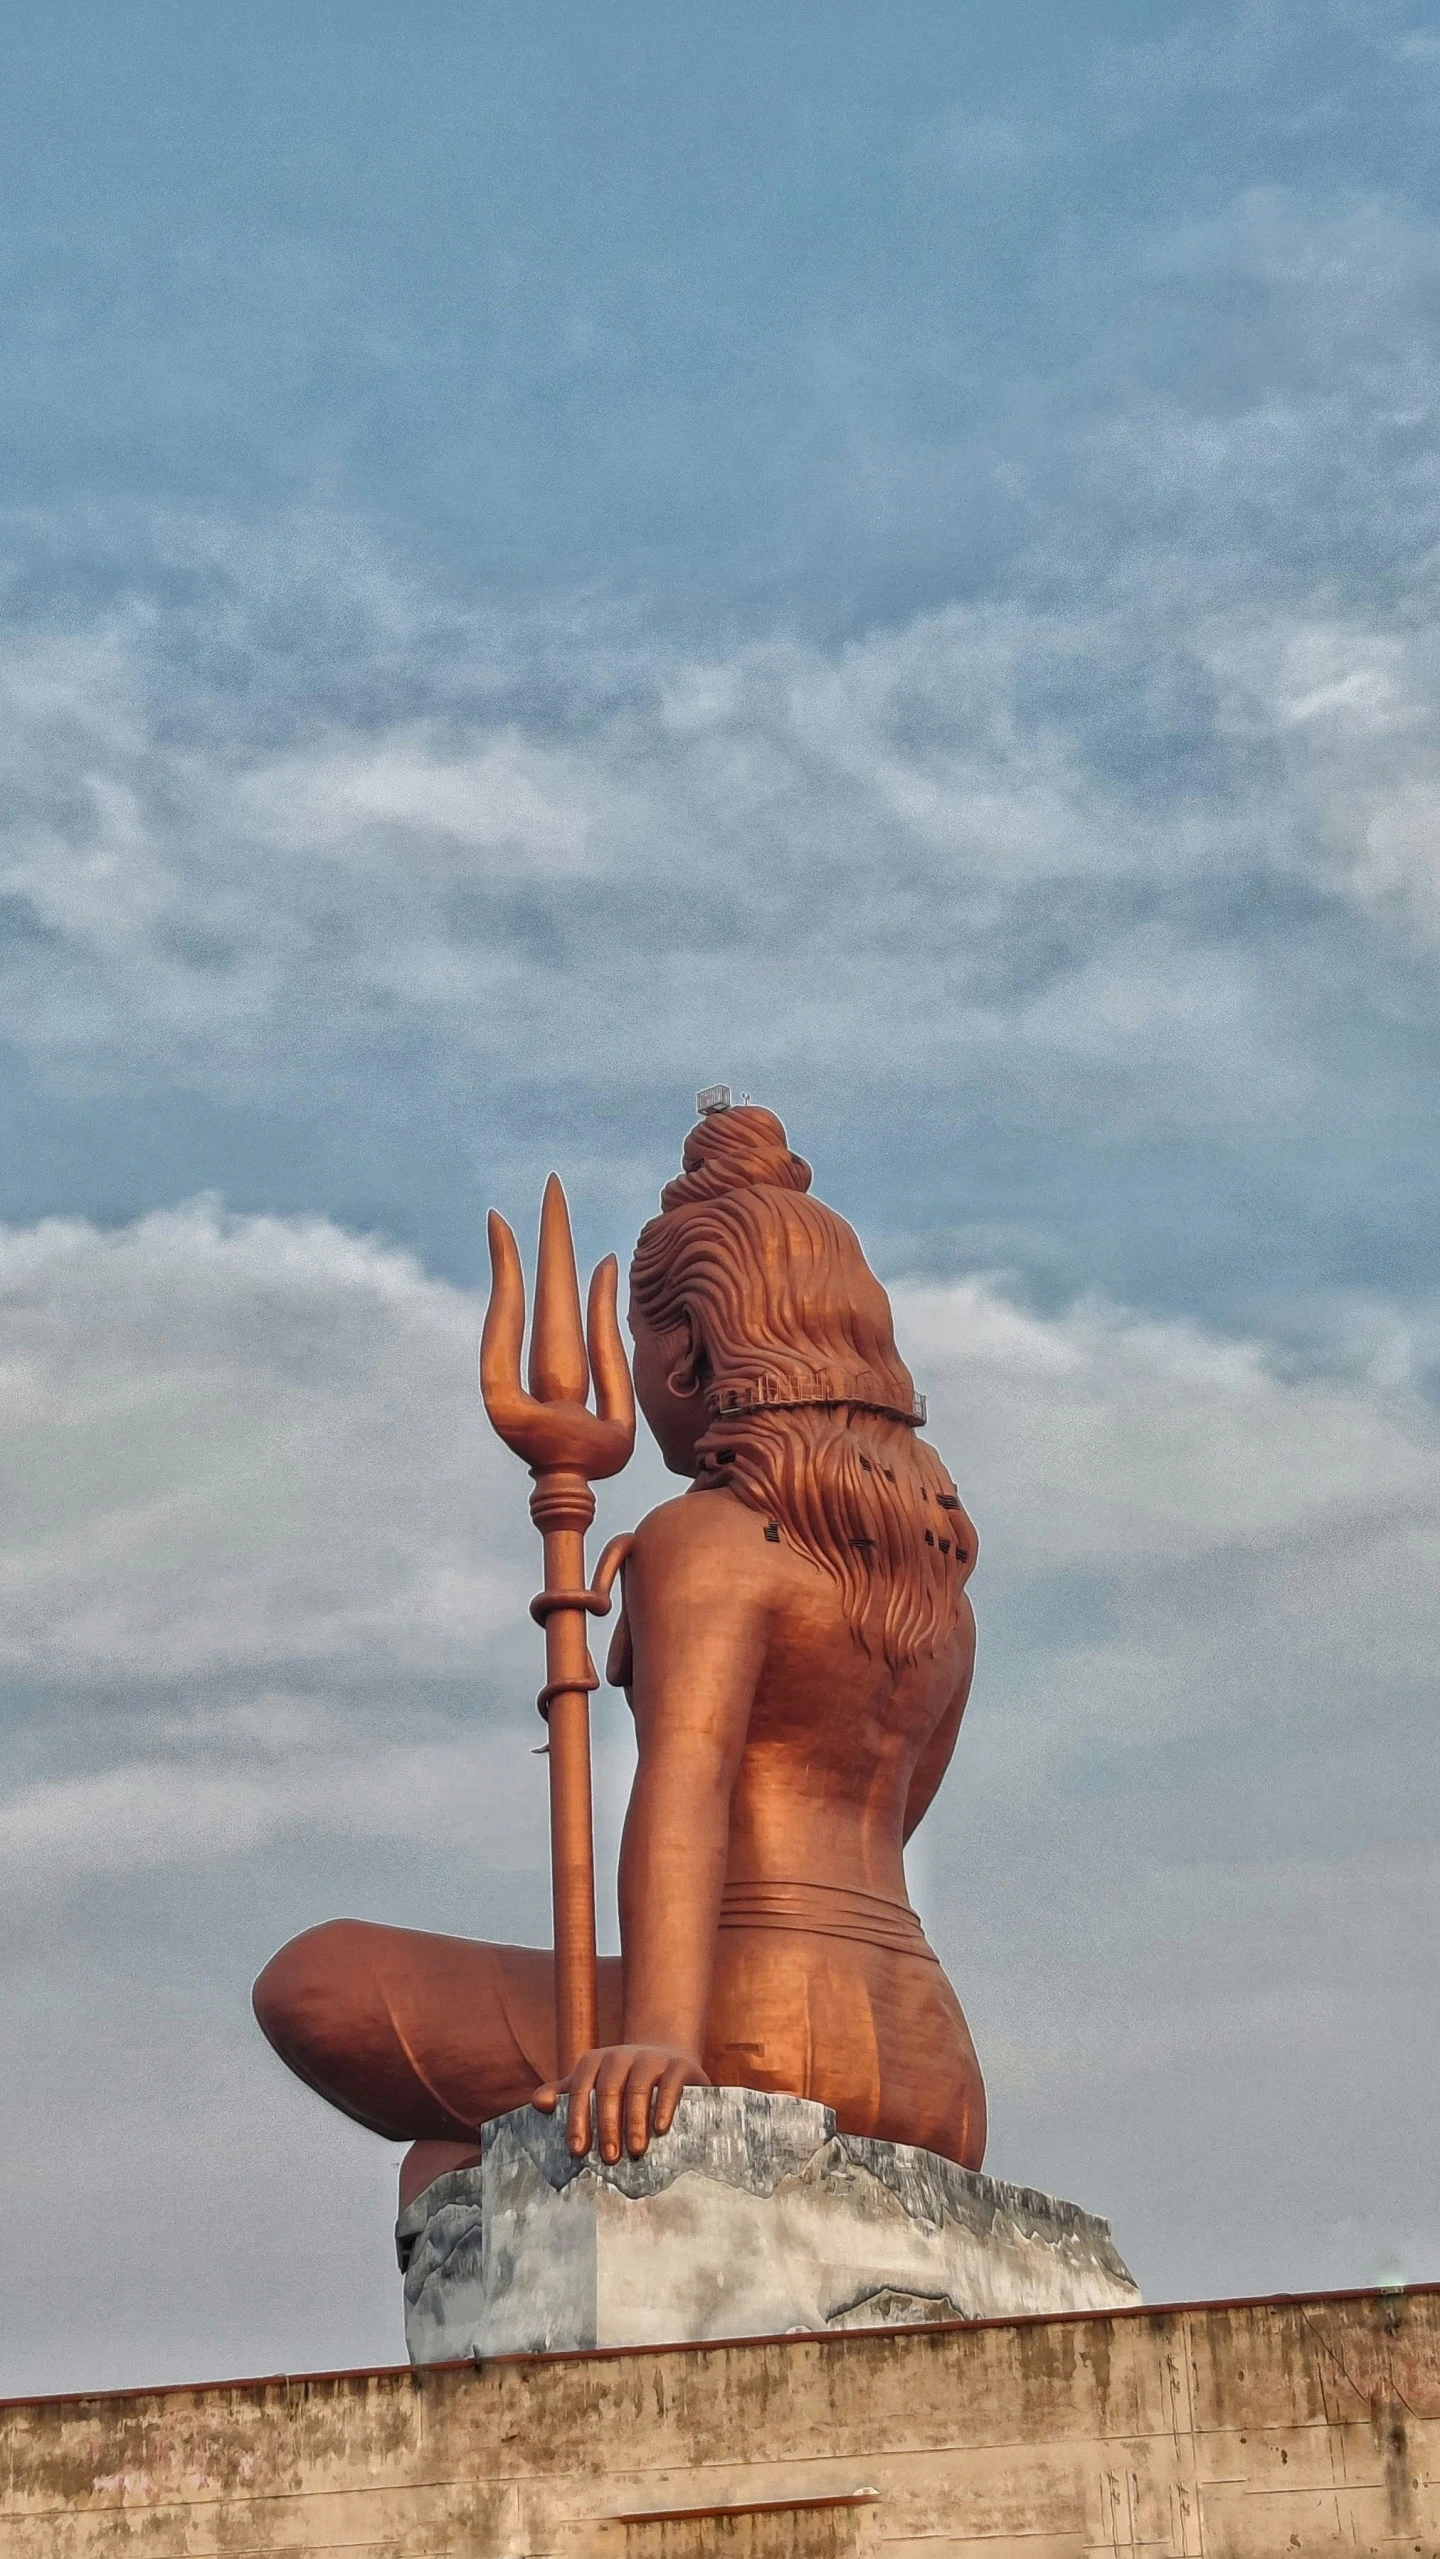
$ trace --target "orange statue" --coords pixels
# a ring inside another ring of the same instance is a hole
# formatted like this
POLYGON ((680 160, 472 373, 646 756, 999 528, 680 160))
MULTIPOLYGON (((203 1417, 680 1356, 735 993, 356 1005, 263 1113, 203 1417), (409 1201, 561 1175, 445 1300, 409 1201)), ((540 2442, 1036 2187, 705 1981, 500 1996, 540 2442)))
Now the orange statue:
POLYGON ((289 2066, 341 2110, 388 2138, 412 2140, 401 2199, 474 2156, 479 2125, 528 2101, 548 2110, 568 2094, 571 2150, 615 2159, 667 2131, 683 2086, 712 2083, 800 2094, 832 2106, 842 2130, 923 2147, 978 2168, 986 2140, 984 2086, 962 2010, 907 1900, 902 1847, 932 1801, 954 1749, 972 1675, 975 1625, 965 1590, 977 1537, 943 1463, 917 1432, 924 1413, 895 1347, 889 1305, 848 1224, 809 1195, 810 1173, 771 1112, 742 1105, 703 1117, 637 1246, 630 1279, 635 1389, 669 1469, 692 1482, 611 1549, 588 1588, 582 1543, 594 1509, 587 1478, 616 1471, 629 1455, 634 1412, 614 1314, 612 1262, 595 1274, 586 1361, 562 1194, 548 1190, 527 1396, 518 1377, 524 1289, 509 1228, 491 1219, 495 1283, 481 1361, 491 1420, 536 1472, 533 1512, 545 1534, 547 1673, 557 1934, 555 1954, 342 1920, 310 1930, 276 1955, 254 1990, 259 2023, 289 2066), (622 1957, 595 1960, 584 1610, 601 1611, 623 1553, 623 1610, 608 1665, 635 1713, 639 1762, 619 1862, 622 1957), (599 1415, 586 1410, 589 1366, 598 1379, 599 1415))

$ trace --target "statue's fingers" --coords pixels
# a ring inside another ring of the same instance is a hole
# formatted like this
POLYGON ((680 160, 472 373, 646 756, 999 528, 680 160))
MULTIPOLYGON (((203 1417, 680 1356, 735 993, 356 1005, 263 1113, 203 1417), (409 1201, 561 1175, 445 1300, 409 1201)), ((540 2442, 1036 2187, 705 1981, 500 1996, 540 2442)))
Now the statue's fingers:
POLYGON ((538 2110, 548 2113, 554 2113, 562 2091, 556 2084, 547 2082, 533 2091, 531 2105, 538 2110))
POLYGON ((652 2098, 658 2075, 652 2062, 636 2062, 632 2067, 626 2087, 624 2106, 626 2148, 632 2157, 642 2156, 649 2143, 652 2098))
POLYGON ((601 2057, 598 2053, 587 2053, 574 2068, 565 2084, 568 2094, 568 2149, 573 2156, 583 2156, 590 2150, 592 2141, 592 2099, 600 2069, 601 2057))
POLYGON ((689 2077, 687 2065, 678 2059, 671 2062, 662 2074, 655 2094, 654 2113, 654 2130, 657 2136, 667 2133, 672 2125, 680 2097, 689 2077))
POLYGON ((622 2146, 622 2116, 629 2065, 625 2051, 609 2051, 601 2062, 596 2085, 596 2122, 598 2145, 602 2159, 611 2165, 619 2160, 622 2146))

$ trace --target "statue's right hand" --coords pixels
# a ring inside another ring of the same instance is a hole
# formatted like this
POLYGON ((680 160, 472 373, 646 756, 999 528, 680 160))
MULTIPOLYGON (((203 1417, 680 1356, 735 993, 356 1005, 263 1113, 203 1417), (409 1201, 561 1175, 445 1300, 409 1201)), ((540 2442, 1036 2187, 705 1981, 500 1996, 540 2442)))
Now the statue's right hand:
POLYGON ((683 2087, 712 2085, 697 2058, 668 2047, 631 2044, 586 2052, 565 2079, 543 2084, 531 2101, 540 2110, 552 2114, 563 2095, 568 2099, 568 2148, 573 2156, 583 2156, 592 2148, 592 2098, 595 2140, 603 2162, 617 2164, 623 2145, 632 2157, 642 2156, 653 2133, 660 2136, 669 2131, 683 2087))

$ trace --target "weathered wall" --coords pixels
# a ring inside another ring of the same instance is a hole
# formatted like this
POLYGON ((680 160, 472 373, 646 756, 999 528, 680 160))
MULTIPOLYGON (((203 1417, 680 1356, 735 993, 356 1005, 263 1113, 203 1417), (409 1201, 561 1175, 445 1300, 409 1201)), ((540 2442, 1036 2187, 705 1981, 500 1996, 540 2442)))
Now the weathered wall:
POLYGON ((1440 2559, 1440 2287, 1409 2292, 836 2335, 250 2383, 13 2405, 0 2410, 0 2554, 14 2559, 273 2559, 339 2551, 358 2559, 499 2559, 499 2554, 611 2554, 626 2559, 825 2559, 878 2550, 923 2559, 1078 2559, 1122 2552, 1252 2559, 1334 2552, 1440 2559))

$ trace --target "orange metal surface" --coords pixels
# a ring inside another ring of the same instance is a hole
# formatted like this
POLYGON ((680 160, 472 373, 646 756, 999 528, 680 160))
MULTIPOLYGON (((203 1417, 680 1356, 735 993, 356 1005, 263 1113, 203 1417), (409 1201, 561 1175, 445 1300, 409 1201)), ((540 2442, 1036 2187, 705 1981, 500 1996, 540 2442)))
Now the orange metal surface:
POLYGON ((976 1535, 944 1464, 918 1433, 925 1408, 895 1347, 889 1304, 850 1227, 809 1194, 810 1174, 770 1112, 742 1106, 702 1118, 633 1258, 630 1313, 636 1392, 667 1465, 689 1485, 585 1573, 592 1482, 623 1467, 634 1440, 634 1395, 616 1320, 614 1261, 596 1271, 583 1330, 568 1216, 558 1180, 545 1191, 527 1391, 520 1381, 526 1295, 513 1233, 491 1217, 493 1284, 480 1357, 491 1422, 536 1477, 531 1510, 544 1539, 544 1588, 533 1607, 546 1632, 555 1954, 343 1922, 312 1931, 282 1951, 256 1985, 260 2021, 288 2063, 344 2110, 392 2137, 451 2142, 528 2097, 547 2110, 568 2096, 572 2147, 615 2159, 667 2130, 683 2085, 715 2082, 812 2096, 833 2107, 843 2130, 916 2144, 978 2167, 985 2139, 984 2086, 961 2008, 909 1905, 902 1850, 949 1766, 970 1685, 975 1630, 965 1586, 976 1560, 976 1535), (610 1662, 635 1714, 639 1763, 619 1863, 622 1959, 596 1962, 586 1614, 603 1613, 621 1568, 625 1603, 610 1662))

